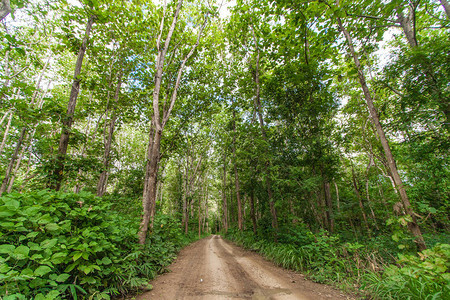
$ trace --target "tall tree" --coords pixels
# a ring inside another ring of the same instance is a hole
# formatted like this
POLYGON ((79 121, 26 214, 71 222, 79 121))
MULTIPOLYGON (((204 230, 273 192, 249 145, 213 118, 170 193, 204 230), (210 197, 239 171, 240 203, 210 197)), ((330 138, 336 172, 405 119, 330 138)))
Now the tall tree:
POLYGON ((73 122, 73 118, 80 89, 81 80, 80 75, 84 58, 92 28, 96 18, 96 15, 90 15, 88 19, 84 35, 78 52, 70 94, 69 100, 67 106, 67 112, 65 117, 62 122, 62 127, 55 167, 52 172, 51 181, 49 187, 58 191, 61 187, 61 182, 63 178, 64 164, 69 143, 70 132, 73 122))
POLYGON ((183 0, 179 0, 175 9, 172 21, 163 44, 164 25, 167 11, 167 6, 165 2, 164 6, 163 15, 160 24, 159 34, 156 41, 157 55, 155 65, 154 85, 152 97, 153 106, 153 111, 148 149, 148 153, 145 176, 145 186, 143 194, 143 214, 139 234, 139 243, 144 244, 146 239, 147 231, 155 212, 157 179, 157 175, 159 166, 161 141, 163 131, 169 119, 177 98, 177 93, 180 85, 183 72, 187 62, 194 52, 199 44, 201 36, 208 20, 208 15, 206 14, 203 23, 199 29, 196 41, 187 54, 182 58, 181 63, 178 69, 172 92, 168 101, 168 105, 163 105, 162 110, 162 116, 160 110, 160 97, 161 87, 163 80, 163 72, 166 58, 169 48, 178 20, 183 4, 183 0))

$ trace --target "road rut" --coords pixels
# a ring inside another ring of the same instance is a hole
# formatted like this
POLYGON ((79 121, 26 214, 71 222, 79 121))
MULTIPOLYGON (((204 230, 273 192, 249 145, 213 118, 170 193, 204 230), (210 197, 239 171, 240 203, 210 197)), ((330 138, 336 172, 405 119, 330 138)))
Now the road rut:
POLYGON ((259 255, 236 246, 224 240, 219 235, 214 235, 196 242, 182 250, 174 263, 170 266, 171 272, 160 276, 152 282, 153 290, 138 296, 136 300, 146 300, 203 299, 207 300, 224 299, 250 299, 261 300, 265 299, 288 300, 353 299, 330 286, 314 283, 304 279, 304 275, 280 268, 265 260, 259 255))

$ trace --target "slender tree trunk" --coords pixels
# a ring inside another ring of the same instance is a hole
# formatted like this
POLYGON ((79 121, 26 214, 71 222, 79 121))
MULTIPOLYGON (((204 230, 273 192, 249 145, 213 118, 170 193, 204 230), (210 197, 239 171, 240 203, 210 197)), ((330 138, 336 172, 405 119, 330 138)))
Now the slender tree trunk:
MULTIPOLYGON (((255 109, 258 115, 260 127, 263 139, 268 143, 267 136, 265 130, 264 120, 262 114, 262 110, 260 100, 260 78, 259 72, 260 56, 260 52, 258 46, 258 42, 252 25, 252 31, 254 40, 256 47, 256 54, 255 77, 255 82, 256 88, 254 100, 255 109)), ((277 214, 273 197, 270 175, 270 161, 267 161, 265 165, 265 170, 267 174, 266 181, 270 209, 272 217, 272 226, 275 231, 274 239, 277 243, 278 225, 277 214)))
POLYGON ((3 124, 4 121, 8 115, 11 111, 12 110, 8 110, 3 116, 0 121, 0 125, 3 124))
POLYGON ((17 173, 20 167, 22 161, 25 154, 25 150, 27 149, 23 149, 20 154, 11 176, 10 177, 8 184, 8 186, 6 192, 9 193, 13 190, 12 189, 16 176, 17 173))
POLYGON ((409 44, 412 48, 416 47, 418 44, 413 26, 411 26, 411 22, 414 17, 414 13, 410 7, 408 11, 408 16, 405 17, 403 14, 402 7, 399 7, 396 9, 397 13, 398 21, 400 24, 402 28, 406 38, 409 44))
POLYGON ((11 125, 12 118, 13 116, 13 112, 10 113, 10 114, 6 128, 4 132, 4 134, 1 145, 0 146, 0 155, 2 154, 4 147, 6 143, 11 125))
POLYGON ((333 183, 335 187, 336 193, 337 209, 339 213, 340 211, 340 206, 339 191, 338 186, 334 180, 333 179, 333 183))
POLYGON ((353 45, 353 42, 349 33, 344 27, 339 16, 337 19, 341 30, 347 40, 350 52, 353 57, 355 65, 358 71, 358 76, 365 98, 371 116, 375 126, 387 160, 389 168, 394 180, 397 189, 399 193, 405 210, 411 218, 411 222, 408 223, 408 228, 415 237, 415 241, 420 251, 427 249, 422 235, 421 230, 417 223, 417 219, 414 213, 402 181, 397 169, 396 163, 391 151, 389 144, 381 124, 368 87, 365 78, 360 62, 353 45))
POLYGON ((223 214, 223 219, 224 217, 223 224, 225 232, 225 234, 228 230, 228 209, 226 193, 226 152, 224 155, 223 174, 223 181, 222 194, 223 214))
POLYGON ((62 123, 62 130, 59 145, 58 154, 56 160, 56 166, 51 177, 53 182, 49 183, 49 187, 58 191, 61 187, 61 182, 63 178, 64 164, 67 152, 70 132, 72 126, 75 109, 81 81, 80 75, 83 61, 92 27, 96 17, 92 15, 89 17, 84 37, 78 53, 70 95, 68 105, 67 113, 62 123))
POLYGON ((233 129, 233 147, 232 149, 233 153, 234 165, 235 185, 237 202, 238 210, 238 226, 239 230, 243 231, 243 225, 242 206, 240 194, 240 189, 238 173, 237 167, 236 148, 236 129, 235 118, 236 116, 234 110, 233 112, 233 125, 232 123, 233 129))
POLYGON ((177 22, 183 2, 183 0, 179 0, 177 5, 171 25, 169 29, 163 47, 161 44, 166 11, 166 7, 164 7, 163 17, 160 23, 160 27, 159 34, 156 41, 156 47, 158 52, 155 67, 156 68, 153 93, 153 111, 152 124, 155 128, 154 143, 150 164, 149 173, 149 178, 146 177, 148 193, 144 192, 143 203, 143 219, 141 223, 140 231, 138 235, 140 244, 144 244, 148 229, 149 221, 145 219, 152 217, 155 213, 156 195, 157 170, 159 165, 160 155, 160 144, 163 130, 165 125, 168 121, 176 101, 178 88, 180 84, 183 71, 187 61, 192 55, 199 44, 201 35, 206 25, 207 17, 205 18, 205 22, 199 30, 196 43, 184 58, 179 68, 170 100, 169 106, 163 109, 162 116, 162 120, 161 117, 159 104, 164 64, 166 56, 177 22))
MULTIPOLYGON (((30 152, 31 147, 31 143, 34 137, 34 135, 36 130, 35 128, 30 136, 29 143, 27 147, 24 146, 18 159, 16 165, 12 174, 10 177, 9 183, 8 184, 7 193, 10 193, 12 190, 13 185, 16 177, 16 175, 20 167, 22 161, 24 157, 26 152, 30 152)), ((24 139, 27 140, 28 140, 28 136, 24 139)))
POLYGON ((24 139, 26 132, 26 127, 24 127, 21 132, 12 157, 9 164, 4 178, 2 184, 0 188, 0 196, 6 191, 8 182, 10 178, 11 173, 13 169, 15 161, 18 155, 24 139))
POLYGON ((0 5, 0 21, 4 19, 10 12, 11 14, 10 0, 1 0, 0 5))
POLYGON ((327 206, 326 215, 329 228, 328 228, 330 232, 333 232, 334 230, 334 225, 333 208, 331 194, 330 187, 330 183, 326 180, 324 180, 324 185, 325 201, 327 206))
POLYGON ((140 245, 145 243, 145 242, 148 229, 150 221, 153 220, 154 212, 155 201, 151 201, 156 199, 156 189, 157 179, 158 165, 160 153, 161 131, 155 130, 151 145, 148 145, 152 148, 149 151, 150 155, 148 158, 149 162, 148 171, 147 185, 146 187, 147 191, 144 196, 143 201, 143 217, 140 225, 139 240, 140 245))
POLYGON ((371 166, 375 165, 372 157, 370 157, 370 160, 366 170, 366 197, 367 201, 371 214, 376 229, 379 230, 375 214, 372 207, 371 202, 369 191, 369 173, 371 166))
POLYGON ((450 19, 450 5, 448 1, 446 0, 440 0, 441 3, 444 8, 445 12, 447 16, 447 19, 450 19))
POLYGON ((256 219, 254 199, 254 192, 253 188, 251 188, 250 197, 250 211, 252 223, 253 228, 253 232, 256 236, 257 230, 257 226, 256 219))
POLYGON ((110 156, 111 148, 117 115, 117 107, 119 98, 119 94, 122 82, 121 79, 121 75, 120 73, 117 85, 114 98, 115 100, 115 104, 109 126, 108 135, 105 145, 103 160, 103 170, 100 175, 99 180, 97 186, 97 196, 101 197, 105 193, 106 189, 108 174, 109 174, 110 156))
POLYGON ((354 190, 358 200, 359 205, 365 226, 366 226, 369 237, 371 237, 371 233, 369 225, 367 220, 367 216, 364 210, 364 205, 363 205, 360 191, 358 187, 354 170, 353 165, 352 166, 352 182, 354 190))
MULTIPOLYGON (((37 103, 38 96, 41 82, 44 74, 47 68, 51 58, 50 54, 39 76, 35 86, 36 90, 34 92, 30 102, 30 107, 35 107, 37 103)), ((8 185, 7 192, 11 192, 13 184, 15 180, 15 175, 20 167, 21 162, 25 153, 26 149, 23 149, 22 153, 21 153, 14 169, 10 175, 10 177, 7 184, 8 185)), ((33 139, 35 131, 35 129, 34 129, 32 134, 31 135, 31 140, 33 139)), ((25 132, 26 134, 26 127, 24 127, 21 132, 25 132)), ((29 136, 29 135, 24 139, 27 140, 29 136)), ((23 137, 21 143, 19 144, 23 144, 23 137)), ((11 115, 12 117, 12 112, 11 115)))

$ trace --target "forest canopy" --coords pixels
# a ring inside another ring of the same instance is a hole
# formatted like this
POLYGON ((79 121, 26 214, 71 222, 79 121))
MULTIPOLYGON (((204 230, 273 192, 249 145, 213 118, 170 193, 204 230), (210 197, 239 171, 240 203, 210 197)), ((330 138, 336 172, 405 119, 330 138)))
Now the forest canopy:
POLYGON ((257 250, 284 267, 303 271, 316 281, 360 288, 360 292, 387 298, 442 298, 449 293, 449 219, 450 3, 446 0, 387 0, 335 1, 239 0, 235 1, 171 0, 158 1, 138 0, 112 1, 103 0, 1 0, 0 11, 0 283, 0 299, 49 299, 93 295, 100 299, 137 290, 166 267, 180 247, 204 234, 219 232, 246 247, 257 250))

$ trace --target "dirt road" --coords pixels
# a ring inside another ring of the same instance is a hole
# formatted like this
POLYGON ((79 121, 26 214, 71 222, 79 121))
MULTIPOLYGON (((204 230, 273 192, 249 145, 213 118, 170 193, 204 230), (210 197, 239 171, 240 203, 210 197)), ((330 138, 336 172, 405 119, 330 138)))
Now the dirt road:
POLYGON ((138 300, 154 300, 165 299, 169 300, 182 299, 203 299, 207 300, 222 299, 278 299, 282 300, 295 299, 309 299, 313 300, 328 299, 351 299, 338 291, 328 286, 311 282, 304 279, 303 275, 280 268, 265 260, 256 253, 242 249, 224 240, 219 236, 215 235, 201 240, 192 244, 181 251, 177 259, 170 267, 172 272, 161 275, 152 282, 153 290, 137 297, 138 300))

